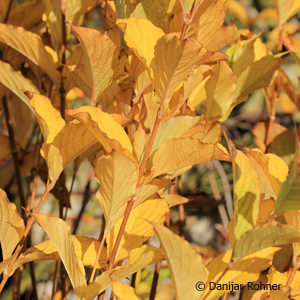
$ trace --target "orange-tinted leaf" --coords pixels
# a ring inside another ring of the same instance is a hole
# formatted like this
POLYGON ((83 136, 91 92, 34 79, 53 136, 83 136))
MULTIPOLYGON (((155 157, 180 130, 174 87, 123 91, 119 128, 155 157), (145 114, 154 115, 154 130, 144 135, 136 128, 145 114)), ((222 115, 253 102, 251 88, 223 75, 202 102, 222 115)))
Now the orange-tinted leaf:
POLYGON ((17 211, 15 204, 9 201, 4 191, 0 188, 0 239, 2 251, 3 260, 4 260, 10 257, 21 238, 24 232, 25 228, 23 220, 17 211))
POLYGON ((129 19, 121 19, 117 21, 118 26, 123 30, 125 35, 124 37, 125 41, 129 48, 131 48, 139 57, 144 58, 147 66, 150 67, 151 62, 154 57, 154 50, 156 43, 165 33, 159 28, 153 25, 149 20, 140 18, 131 18, 129 19))
POLYGON ((83 123, 95 136, 102 145, 103 147, 108 153, 112 151, 112 149, 119 150, 125 149, 132 153, 133 149, 129 138, 124 130, 120 124, 116 122, 114 118, 109 114, 103 111, 97 107, 83 106, 77 109, 71 109, 67 111, 68 115, 69 115, 83 123))
POLYGON ((58 77, 55 64, 50 54, 46 50, 41 38, 36 34, 26 30, 22 27, 18 27, 10 25, 4 24, 0 24, 0 41, 15 49, 41 68, 51 79, 54 83, 58 83, 58 77))
POLYGON ((15 71, 11 66, 11 65, 0 60, 0 83, 4 85, 6 87, 17 96, 32 110, 32 108, 29 104, 29 99, 24 93, 24 91, 28 91, 33 92, 39 94, 38 90, 31 81, 23 76, 20 71, 15 71))
POLYGON ((233 102, 236 88, 236 77, 226 62, 219 62, 211 71, 211 76, 208 80, 205 85, 207 98, 205 106, 205 110, 204 114, 206 120, 215 121, 224 121, 229 115, 231 111, 231 106, 233 102))
POLYGON ((221 144, 202 143, 199 139, 182 138, 180 139, 172 139, 167 141, 154 153, 152 162, 153 172, 152 177, 156 177, 160 175, 165 173, 170 174, 178 169, 191 166, 194 164, 215 160, 224 160, 229 161, 230 159, 228 154, 226 150, 221 144))
POLYGON ((91 103, 96 103, 97 98, 101 93, 110 83, 115 72, 118 63, 117 50, 114 44, 106 34, 103 34, 99 31, 94 29, 82 27, 78 27, 73 25, 72 30, 76 35, 79 39, 83 47, 86 58, 86 63, 89 71, 90 79, 92 83, 92 92, 91 103))
POLYGON ((207 49, 203 47, 201 43, 191 39, 191 40, 180 41, 178 37, 174 34, 169 34, 159 39, 155 47, 155 55, 150 67, 153 71, 153 79, 154 87, 159 98, 162 99, 165 97, 167 102, 168 102, 177 86, 190 75, 194 68, 200 64, 209 61, 212 54, 207 49))

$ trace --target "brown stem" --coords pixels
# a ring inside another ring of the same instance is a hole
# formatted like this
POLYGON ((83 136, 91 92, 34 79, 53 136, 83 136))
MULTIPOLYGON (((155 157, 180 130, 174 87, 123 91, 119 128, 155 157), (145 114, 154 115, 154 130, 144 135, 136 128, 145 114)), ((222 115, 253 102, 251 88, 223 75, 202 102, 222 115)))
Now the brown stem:
POLYGON ((134 199, 132 198, 131 200, 127 202, 127 204, 122 222, 120 229, 117 236, 115 244, 113 248, 109 262, 108 268, 111 269, 112 269, 117 253, 119 245, 127 223, 130 213, 134 203, 134 199))
POLYGON ((14 1, 15 0, 10 0, 9 3, 6 13, 5 17, 4 18, 3 23, 7 23, 9 16, 12 6, 12 5, 14 1))
POLYGON ((103 236, 101 240, 100 246, 98 250, 96 258, 95 263, 92 270, 89 281, 89 285, 90 284, 93 282, 95 275, 97 263, 99 260, 104 244, 105 240, 105 236, 103 236))
MULTIPOLYGON (((11 260, 9 265, 8 266, 6 274, 3 278, 0 285, 0 295, 8 279, 11 275, 11 273, 13 266, 17 259, 20 253, 24 246, 27 237, 34 222, 34 218, 32 215, 28 218, 25 230, 21 239, 14 253, 11 257, 11 260)), ((45 201, 47 196, 50 191, 50 189, 49 185, 48 185, 40 201, 34 211, 34 214, 37 214, 45 201)))
MULTIPOLYGON (((183 204, 179 204, 178 209, 179 217, 179 221, 178 225, 179 229, 179 233, 180 237, 184 239, 185 231, 185 217, 184 206, 183 204)), ((182 194, 183 188, 182 178, 180 175, 178 178, 177 185, 179 194, 182 194)))
POLYGON ((155 265, 155 269, 152 283, 151 288, 149 299, 150 300, 154 300, 156 295, 156 293, 158 282, 161 266, 161 262, 159 262, 155 265))

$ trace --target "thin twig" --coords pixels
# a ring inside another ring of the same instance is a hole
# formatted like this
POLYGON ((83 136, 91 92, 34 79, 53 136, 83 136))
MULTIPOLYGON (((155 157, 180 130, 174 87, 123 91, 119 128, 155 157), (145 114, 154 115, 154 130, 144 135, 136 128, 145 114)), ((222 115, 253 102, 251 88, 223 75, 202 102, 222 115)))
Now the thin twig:
POLYGON ((15 0, 10 0, 6 13, 6 14, 4 18, 3 23, 7 23, 9 16, 12 6, 12 5, 14 1, 15 0))
MULTIPOLYGON (((180 237, 184 239, 185 233, 185 220, 184 203, 183 205, 182 203, 178 205, 179 220, 178 225, 179 229, 179 233, 180 237)), ((179 176, 177 181, 177 185, 179 194, 182 194, 183 188, 182 178, 183 177, 179 176)))
POLYGON ((231 193, 230 185, 227 177, 223 167, 220 161, 213 161, 212 163, 218 172, 222 182, 224 190, 224 194, 226 205, 227 211, 230 217, 233 213, 233 201, 231 193))
POLYGON ((161 266, 161 262, 157 262, 159 263, 156 263, 155 268, 152 284, 150 293, 149 300, 154 300, 156 295, 156 293, 158 282, 161 266))
MULTIPOLYGON (((221 199, 221 195, 216 182, 215 176, 213 170, 213 166, 211 162, 208 162, 207 164, 208 170, 209 168, 208 177, 209 181, 214 197, 217 201, 220 201, 221 199)), ((219 203, 218 208, 221 220, 222 220, 222 223, 226 231, 227 231, 227 226, 229 222, 229 221, 225 208, 224 204, 219 203)))

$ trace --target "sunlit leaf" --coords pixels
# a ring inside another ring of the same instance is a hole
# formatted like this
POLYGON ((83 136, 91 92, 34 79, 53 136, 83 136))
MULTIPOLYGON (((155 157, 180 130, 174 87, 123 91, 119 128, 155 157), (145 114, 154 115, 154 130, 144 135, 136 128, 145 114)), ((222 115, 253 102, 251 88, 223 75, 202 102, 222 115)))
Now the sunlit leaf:
POLYGON ((172 139, 167 141, 154 153, 153 158, 152 164, 153 168, 153 172, 152 177, 167 173, 172 173, 178 169, 190 166, 200 163, 215 160, 224 160, 229 161, 230 159, 228 154, 225 148, 218 144, 202 143, 199 139, 182 138, 180 139, 172 139))
POLYGON ((279 23, 279 27, 280 27, 290 18, 300 10, 300 2, 297 0, 273 0, 273 2, 276 8, 277 8, 279 23))
POLYGON ((28 91, 33 92, 39 94, 38 90, 31 81, 23 76, 20 71, 15 71, 11 66, 11 65, 0 60, 0 83, 4 85, 6 87, 17 96, 32 110, 32 108, 29 104, 29 99, 24 93, 24 91, 28 91))
MULTIPOLYGON (((60 257, 54 244, 51 240, 46 240, 48 241, 43 242, 28 249, 22 253, 13 266, 13 271, 23 264, 33 261, 44 260, 60 260, 60 257)), ((76 255, 80 258, 85 266, 89 267, 93 267, 95 263, 97 252, 100 246, 100 242, 94 239, 82 236, 73 236, 73 242, 76 255)), ((96 266, 98 268, 103 268, 106 264, 106 258, 107 256, 105 247, 103 249, 100 258, 96 266)))
MULTIPOLYGON (((126 224, 125 230, 119 246, 119 251, 117 256, 116 261, 122 260, 128 256, 129 251, 142 245, 142 243, 149 239, 150 237, 154 235, 154 231, 152 225, 149 223, 152 222, 160 224, 164 222, 166 213, 169 211, 168 205, 164 199, 151 199, 144 202, 133 209, 126 224)), ((107 242, 108 252, 110 256, 116 240, 117 235, 121 227, 122 219, 115 224, 115 225, 107 237, 107 242)))
POLYGON ((47 215, 37 214, 33 214, 35 218, 41 226, 44 229, 54 245, 66 269, 75 292, 79 292, 81 288, 86 287, 85 272, 83 263, 81 259, 76 254, 74 243, 74 239, 71 234, 71 230, 69 226, 61 219, 56 217, 51 217, 47 215))
POLYGON ((258 177, 248 157, 241 151, 237 149, 233 162, 234 191, 234 238, 236 243, 240 238, 243 233, 251 229, 255 226, 258 212, 260 196, 259 184, 258 177))
MULTIPOLYGON (((293 163, 296 153, 296 143, 295 138, 291 132, 285 127, 279 124, 274 122, 272 125, 272 129, 270 135, 270 143, 268 146, 268 151, 277 155, 283 159, 289 167, 293 163)), ((256 138, 255 142, 259 148, 264 152, 266 147, 265 144, 266 128, 267 124, 260 122, 255 125, 252 131, 256 138)))
POLYGON ((16 207, 13 203, 9 201, 4 191, 0 188, 0 239, 2 251, 3 260, 4 260, 10 257, 21 238, 24 232, 25 228, 23 220, 19 214, 16 207))
MULTIPOLYGON (((174 34, 169 34, 159 39, 155 47, 155 55, 151 65, 153 72, 153 82, 156 93, 160 99, 166 98, 167 102, 169 100, 177 86, 190 75, 195 67, 208 62, 213 54, 203 47, 201 43, 191 39, 191 40, 180 41, 178 37, 174 34)), ((215 59, 219 61, 219 58, 215 59)))
POLYGON ((136 295, 133 287, 130 286, 124 283, 119 282, 112 280, 112 288, 113 292, 116 297, 117 300, 137 300, 142 299, 136 295))
POLYGON ((201 256, 194 251, 187 241, 184 241, 178 236, 162 225, 154 224, 154 228, 160 240, 161 245, 165 253, 175 286, 177 299, 199 299, 202 293, 195 288, 195 286, 199 281, 206 282, 207 273, 202 261, 201 256))
POLYGON ((231 291, 230 287, 234 287, 233 285, 229 287, 228 283, 244 285, 257 280, 261 271, 271 266, 274 253, 280 249, 272 246, 268 248, 263 249, 247 256, 238 261, 232 266, 231 261, 232 250, 229 250, 215 258, 207 267, 208 277, 206 284, 206 288, 203 297, 210 300, 217 299, 223 294, 231 291), (218 289, 216 284, 221 284, 218 289))
POLYGON ((58 77, 55 64, 50 54, 46 50, 41 38, 38 35, 26 30, 23 28, 5 24, 0 24, 0 41, 15 49, 41 68, 51 78, 54 83, 58 83, 58 77))
POLYGON ((265 87, 269 85, 271 80, 274 73, 285 60, 281 58, 277 58, 271 55, 268 55, 255 62, 245 69, 239 77, 237 81, 237 87, 235 95, 236 98, 241 98, 248 95, 261 88, 265 87))
POLYGON ((288 173, 288 167, 282 159, 276 155, 271 153, 265 154, 258 149, 252 149, 244 148, 247 152, 249 158, 257 174, 259 179, 260 193, 264 193, 264 198, 271 198, 276 199, 280 189, 282 183, 285 179, 288 173))
POLYGON ((143 246, 133 250, 130 252, 128 260, 124 265, 108 271, 103 272, 100 276, 96 277, 95 281, 83 290, 85 296, 87 300, 91 300, 111 285, 111 280, 117 281, 122 279, 140 270, 149 265, 162 261, 165 258, 161 249, 157 249, 151 246, 147 245, 143 245, 143 246))
POLYGON ((223 26, 226 8, 222 1, 206 1, 200 2, 200 0, 197 4, 201 3, 199 7, 192 23, 189 27, 187 31, 187 37, 195 38, 210 50, 217 50, 226 46, 233 43, 237 38, 237 29, 233 26, 223 26))
POLYGON ((100 183, 100 187, 97 193, 97 199, 101 206, 106 220, 105 235, 109 232, 114 225, 123 215, 128 201, 135 196, 137 179, 137 166, 135 162, 126 157, 115 152, 107 156, 104 156, 97 160, 95 168, 96 177, 100 183))
POLYGON ((131 154, 133 150, 131 143, 126 133, 120 124, 116 122, 114 118, 109 114, 96 107, 88 107, 82 106, 77 109, 68 109, 67 114, 83 123, 95 136, 102 145, 104 149, 108 152, 112 152, 112 149, 118 150, 123 149, 127 149, 131 154))
POLYGON ((84 27, 80 27, 72 25, 72 30, 76 35, 80 41, 83 47, 85 55, 86 63, 89 71, 90 79, 92 83, 92 91, 91 102, 96 103, 97 98, 101 93, 110 83, 115 72, 118 63, 117 50, 114 44, 106 34, 102 34, 100 31, 93 29, 84 27))
POLYGON ((151 62, 154 57, 154 50, 156 43, 165 33, 159 28, 153 25, 149 20, 140 18, 131 18, 129 19, 121 19, 117 21, 118 26, 124 31, 124 38, 126 43, 139 57, 144 58, 147 65, 149 68, 151 62))
POLYGON ((30 102, 31 106, 33 107, 37 117, 44 139, 45 143, 48 144, 52 143, 55 137, 62 129, 66 124, 64 120, 61 116, 59 111, 54 108, 50 100, 46 97, 42 95, 33 94, 33 96, 30 102))
POLYGON ((162 197, 167 201, 170 208, 177 205, 187 203, 189 202, 189 199, 185 197, 183 197, 177 194, 169 194, 162 197))
POLYGON ((161 125, 158 130, 152 147, 151 152, 152 153, 157 149, 165 142, 168 140, 175 138, 179 138, 183 136, 191 128, 199 122, 200 118, 198 117, 182 116, 178 116, 180 117, 175 117, 170 119, 161 125))
POLYGON ((257 227, 249 231, 245 232, 235 244, 234 251, 234 260, 237 260, 251 253, 259 250, 265 248, 273 246, 273 247, 280 246, 291 243, 300 241, 300 234, 298 230, 294 227, 277 223, 268 223, 257 227))
POLYGON ((82 22, 85 14, 95 5, 97 1, 95 0, 84 0, 86 1, 80 0, 65 0, 65 17, 66 21, 74 25, 80 25, 82 22))

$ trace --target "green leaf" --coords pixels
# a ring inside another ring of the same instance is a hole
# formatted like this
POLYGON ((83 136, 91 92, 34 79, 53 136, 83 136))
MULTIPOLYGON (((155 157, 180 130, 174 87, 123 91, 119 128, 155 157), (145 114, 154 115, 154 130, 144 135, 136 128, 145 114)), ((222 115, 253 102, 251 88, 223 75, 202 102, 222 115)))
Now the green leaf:
POLYGON ((235 261, 251 253, 259 250, 264 248, 271 247, 281 246, 287 244, 289 244, 300 241, 300 232, 294 227, 281 224, 277 223, 268 223, 261 226, 255 228, 249 231, 245 232, 235 244, 234 249, 234 259, 235 261))

